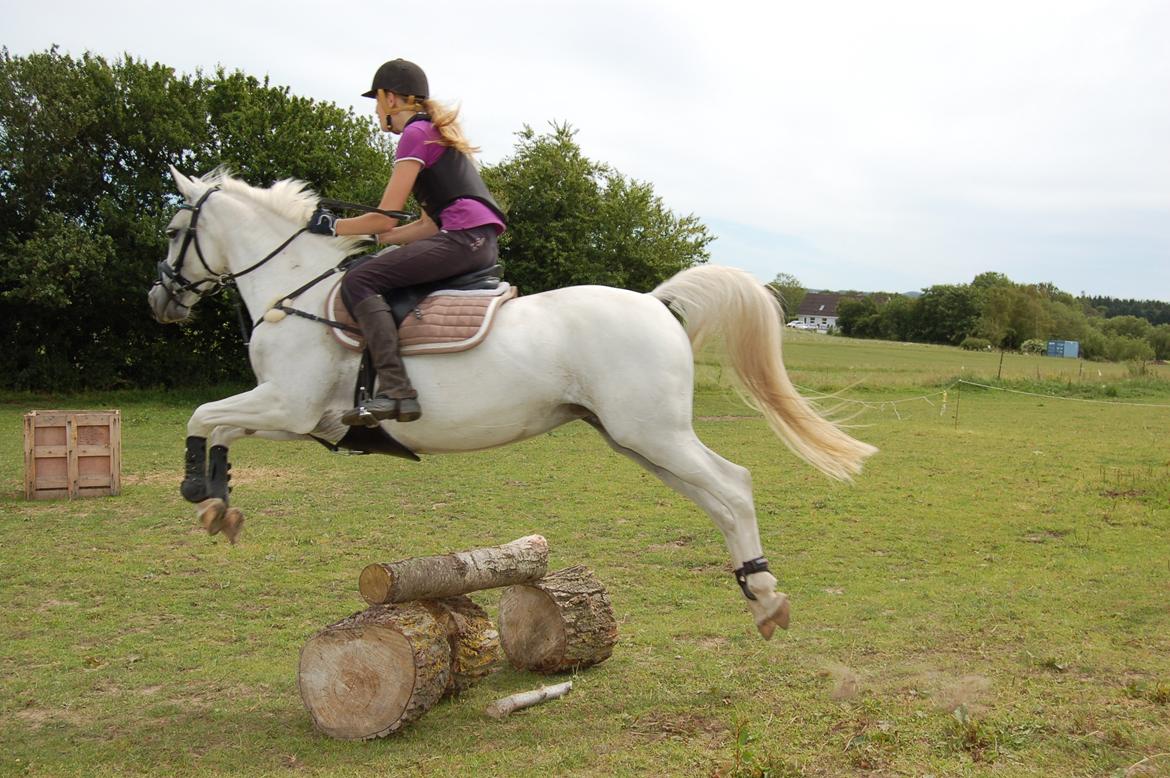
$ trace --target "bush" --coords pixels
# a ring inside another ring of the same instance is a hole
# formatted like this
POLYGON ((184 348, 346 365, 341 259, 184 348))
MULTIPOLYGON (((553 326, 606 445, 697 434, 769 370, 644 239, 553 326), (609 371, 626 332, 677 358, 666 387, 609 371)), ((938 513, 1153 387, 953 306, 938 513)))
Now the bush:
POLYGON ((1124 335, 1107 337, 1105 355, 1111 361, 1119 362, 1138 361, 1147 361, 1154 358, 1154 349, 1146 340, 1124 335))
POLYGON ((968 336, 961 342, 960 347, 965 350, 974 351, 985 351, 991 349, 991 344, 989 340, 982 338, 972 336, 968 336))
POLYGON ((1038 339, 1027 339, 1021 345, 1020 350, 1025 354, 1042 354, 1046 353, 1047 345, 1045 341, 1038 339))

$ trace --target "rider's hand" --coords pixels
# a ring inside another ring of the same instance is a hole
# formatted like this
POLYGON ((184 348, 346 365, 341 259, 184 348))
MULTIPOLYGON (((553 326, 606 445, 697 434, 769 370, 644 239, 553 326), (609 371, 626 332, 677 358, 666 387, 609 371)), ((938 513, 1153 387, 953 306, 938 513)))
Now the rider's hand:
POLYGON ((338 217, 332 212, 324 208, 317 208, 311 216, 307 226, 308 231, 315 234, 332 236, 336 234, 335 229, 336 222, 338 217))

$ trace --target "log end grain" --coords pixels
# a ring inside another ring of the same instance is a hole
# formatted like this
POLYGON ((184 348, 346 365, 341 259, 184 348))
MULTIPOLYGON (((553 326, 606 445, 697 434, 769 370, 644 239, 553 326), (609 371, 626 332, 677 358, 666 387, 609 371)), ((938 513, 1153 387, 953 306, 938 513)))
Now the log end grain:
POLYGON ((415 685, 413 651, 409 641, 399 632, 381 626, 325 631, 312 638, 302 650, 298 677, 301 695, 318 728, 333 737, 350 740, 378 737, 402 719, 415 685))
POLYGON ((389 602, 394 585, 394 577, 391 571, 384 565, 376 563, 365 566, 359 577, 359 590, 362 597, 371 605, 381 604, 389 602))
POLYGON ((451 649, 444 627, 420 604, 401 606, 374 606, 325 628, 308 641, 301 652, 297 682, 304 702, 318 728, 331 737, 348 740, 363 740, 388 735, 420 717, 442 697, 451 681, 451 649))
POLYGON ((504 652, 513 665, 521 669, 538 670, 557 666, 565 655, 567 638, 564 621, 559 607, 551 595, 535 586, 517 585, 506 590, 499 607, 500 641, 504 652))

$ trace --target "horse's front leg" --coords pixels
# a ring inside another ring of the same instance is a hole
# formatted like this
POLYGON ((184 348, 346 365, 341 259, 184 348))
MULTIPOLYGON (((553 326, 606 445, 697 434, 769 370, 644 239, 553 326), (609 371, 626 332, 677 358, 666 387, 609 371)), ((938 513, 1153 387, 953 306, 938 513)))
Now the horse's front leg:
POLYGON ((198 504, 197 514, 205 529, 213 535, 223 531, 234 544, 243 522, 243 514, 239 509, 229 507, 230 477, 229 447, 233 441, 247 435, 279 440, 299 439, 304 433, 288 431, 292 428, 304 428, 306 432, 314 427, 307 412, 314 404, 303 400, 295 405, 286 402, 281 392, 272 384, 263 384, 248 392, 200 406, 189 420, 185 460, 185 476, 181 489, 183 497, 198 504), (297 407, 298 413, 287 413, 288 407, 297 407), (208 434, 212 444, 208 450, 208 434))

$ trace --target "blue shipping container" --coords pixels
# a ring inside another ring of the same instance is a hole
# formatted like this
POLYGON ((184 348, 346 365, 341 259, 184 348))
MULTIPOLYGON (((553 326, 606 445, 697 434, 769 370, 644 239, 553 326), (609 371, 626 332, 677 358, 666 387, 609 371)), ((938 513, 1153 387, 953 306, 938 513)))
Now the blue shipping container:
POLYGON ((1079 356, 1079 341, 1049 340, 1047 346, 1047 356, 1053 357, 1076 358, 1079 356))

